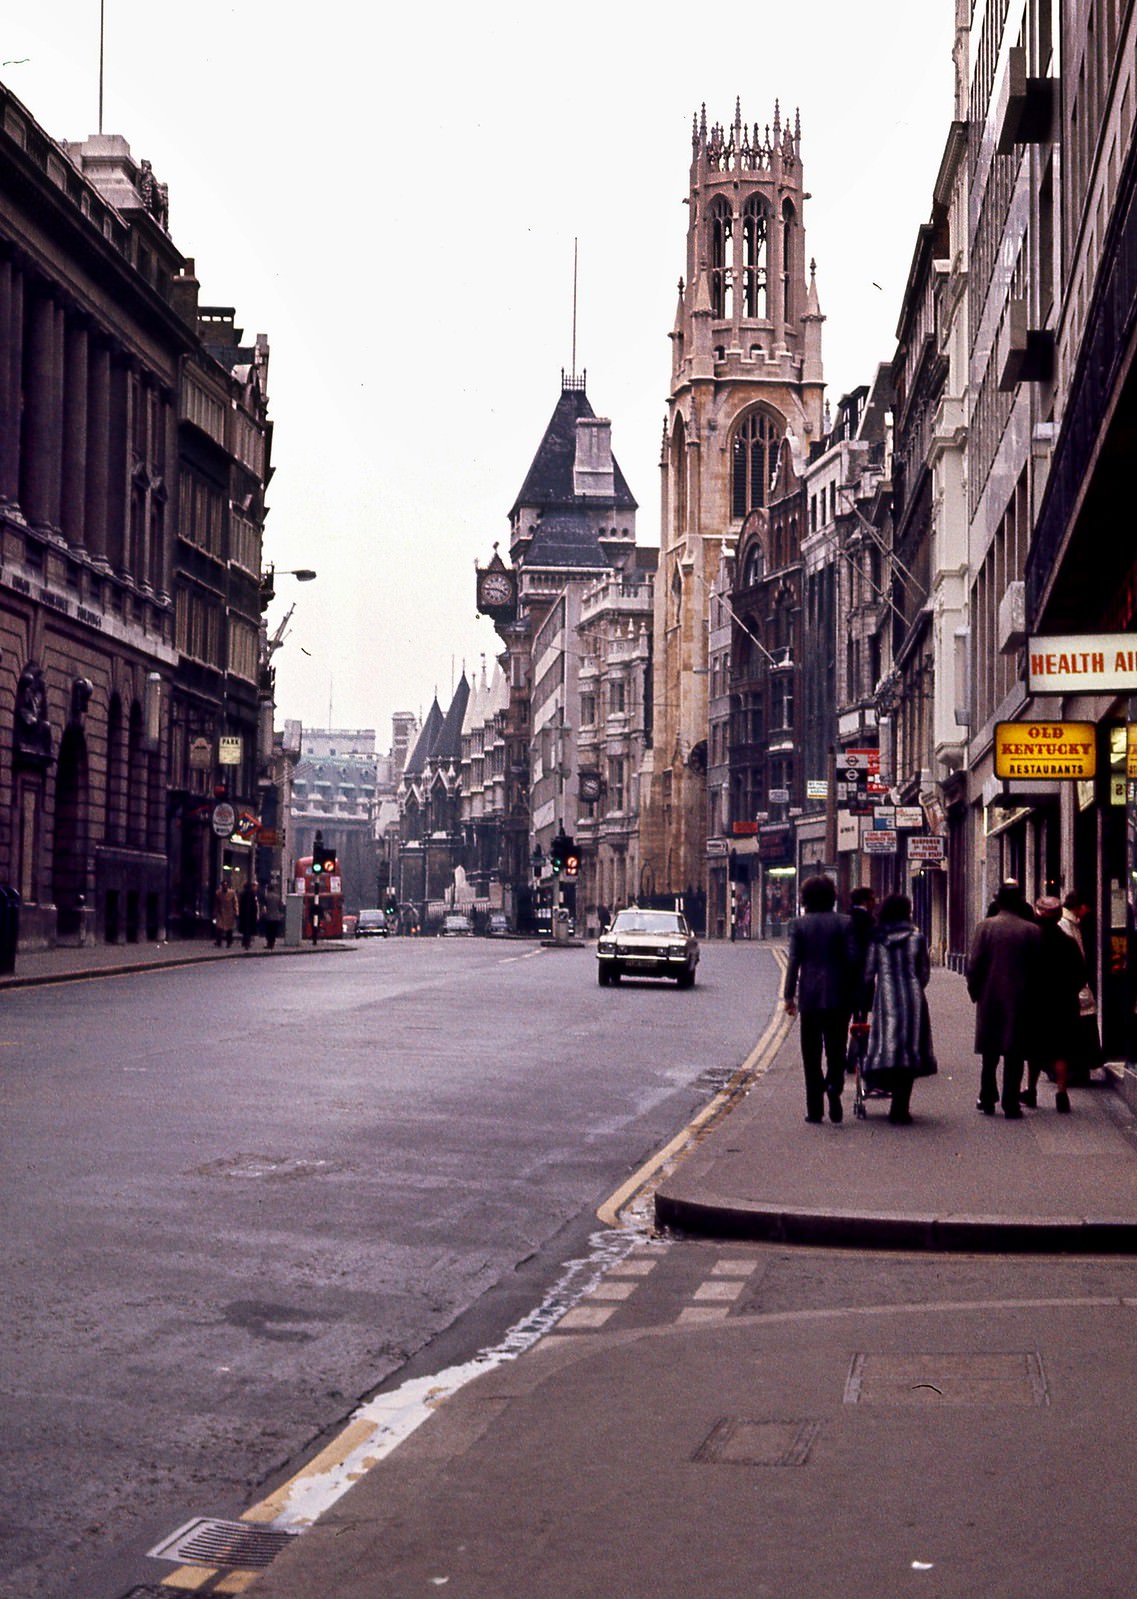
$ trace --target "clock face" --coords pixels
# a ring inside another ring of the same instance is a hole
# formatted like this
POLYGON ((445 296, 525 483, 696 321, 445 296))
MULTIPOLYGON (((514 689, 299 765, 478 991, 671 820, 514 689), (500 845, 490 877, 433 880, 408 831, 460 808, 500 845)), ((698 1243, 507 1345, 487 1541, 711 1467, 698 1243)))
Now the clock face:
POLYGON ((579 788, 580 798, 587 802, 592 802, 599 798, 601 790, 600 778, 594 774, 581 774, 579 788))
POLYGON ((481 579, 479 594, 480 603, 484 606, 497 607, 509 606, 513 600, 513 586, 511 577, 503 572, 488 572, 481 579))

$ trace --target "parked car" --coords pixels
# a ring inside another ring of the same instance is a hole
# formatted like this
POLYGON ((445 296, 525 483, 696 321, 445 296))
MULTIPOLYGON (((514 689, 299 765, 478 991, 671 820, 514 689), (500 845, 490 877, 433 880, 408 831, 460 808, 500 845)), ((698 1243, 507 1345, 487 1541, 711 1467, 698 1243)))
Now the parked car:
POLYGON ((438 935, 444 937, 463 936, 472 936, 473 928, 470 919, 464 914, 453 913, 445 915, 438 935))
POLYGON ((619 982, 623 975, 673 978, 681 988, 693 987, 700 953, 698 943, 683 915, 679 912, 629 908, 617 913, 612 923, 600 937, 597 945, 598 981, 601 986, 619 982))
POLYGON ((510 928, 507 916, 503 913, 496 912, 489 915, 486 926, 487 936, 503 936, 509 934, 510 928))
POLYGON ((381 909, 364 909, 359 912, 355 928, 355 938, 372 936, 387 937, 389 933, 389 927, 386 913, 381 909))

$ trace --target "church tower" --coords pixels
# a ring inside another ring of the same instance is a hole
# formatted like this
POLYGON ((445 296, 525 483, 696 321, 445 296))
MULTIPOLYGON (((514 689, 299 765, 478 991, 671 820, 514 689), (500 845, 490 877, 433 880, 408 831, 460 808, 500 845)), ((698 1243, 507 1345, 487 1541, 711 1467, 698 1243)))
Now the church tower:
POLYGON ((721 560, 732 555, 745 515, 767 503, 784 438, 800 457, 822 433, 821 322, 812 264, 806 265, 799 122, 783 124, 776 104, 772 128, 744 125, 737 101, 732 125, 707 127, 705 108, 694 122, 690 180, 686 278, 681 280, 672 340, 672 374, 661 460, 662 486, 660 554, 654 608, 653 741, 641 772, 641 893, 685 894, 695 915, 706 883, 709 600, 721 560))

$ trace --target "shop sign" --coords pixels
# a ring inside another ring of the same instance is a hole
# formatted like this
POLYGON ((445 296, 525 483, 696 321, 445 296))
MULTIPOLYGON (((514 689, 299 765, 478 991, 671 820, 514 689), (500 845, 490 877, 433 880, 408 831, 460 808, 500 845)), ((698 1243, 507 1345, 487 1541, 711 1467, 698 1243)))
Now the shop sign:
POLYGON ((759 836, 758 853, 761 860, 784 860, 789 858, 792 844, 792 828, 787 824, 772 824, 762 828, 759 836))
POLYGON ((875 805, 873 809, 873 830, 891 830, 897 825, 896 818, 896 807, 889 805, 875 805))
POLYGON ((215 805, 212 812, 212 828, 215 835, 220 838, 229 838, 233 833, 237 820, 236 811, 230 802, 222 801, 215 805))
POLYGON ((811 799, 827 799, 829 791, 828 781, 824 779, 806 779, 806 798, 811 799))
POLYGON ((1032 694, 1064 694, 1106 692, 1137 692, 1137 636, 1131 633, 1031 637, 1027 646, 1028 688, 1032 694))
POLYGON ((894 830, 867 830, 862 841, 864 850, 868 854, 895 854, 897 849, 897 834, 894 830))
POLYGON ((1096 769, 1096 745, 1094 724, 1077 722, 1050 722, 1039 720, 1026 723, 1001 722, 996 724, 994 765, 995 777, 1002 779, 1084 779, 1093 777, 1096 769))
POLYGON ((1126 731, 1126 772, 1129 779, 1137 779, 1137 724, 1128 724, 1126 731))
POLYGON ((240 736, 223 736, 219 737, 219 747, 218 760, 220 765, 240 765, 242 757, 242 740, 240 736))
POLYGON ((859 847, 861 832, 860 817, 844 809, 837 812, 837 829, 836 840, 838 852, 843 853, 855 850, 859 847))
POLYGON ((732 831, 735 836, 753 836, 757 834, 758 830, 758 823, 746 821, 734 821, 732 825, 732 831))
POLYGON ((922 829, 925 824, 925 815, 922 806, 898 806, 895 811, 896 825, 898 829, 922 829))
POLYGON ((930 862, 942 861, 945 857, 945 843, 942 838, 928 835, 910 837, 907 842, 908 859, 930 862))
POLYGON ((189 749, 189 765, 191 770, 211 770, 213 765, 213 748, 211 740, 205 737, 197 737, 192 740, 189 749))
POLYGON ((282 846, 283 840, 280 830, 275 828, 261 827, 257 833, 257 842, 259 846, 269 848, 278 848, 282 846))

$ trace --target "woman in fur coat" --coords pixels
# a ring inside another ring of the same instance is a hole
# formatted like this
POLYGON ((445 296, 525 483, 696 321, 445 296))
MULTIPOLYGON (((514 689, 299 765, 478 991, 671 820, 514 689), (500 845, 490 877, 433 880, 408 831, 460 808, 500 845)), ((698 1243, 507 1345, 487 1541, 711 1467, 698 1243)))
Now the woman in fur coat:
POLYGON ((880 908, 878 924, 869 947, 865 978, 873 982, 873 1004, 868 1049, 863 1074, 867 1088, 891 1093, 890 1122, 901 1125, 912 1122, 909 1106, 914 1080, 937 1072, 925 991, 930 975, 930 960, 924 936, 911 920, 911 902, 905 895, 889 895, 880 908))

